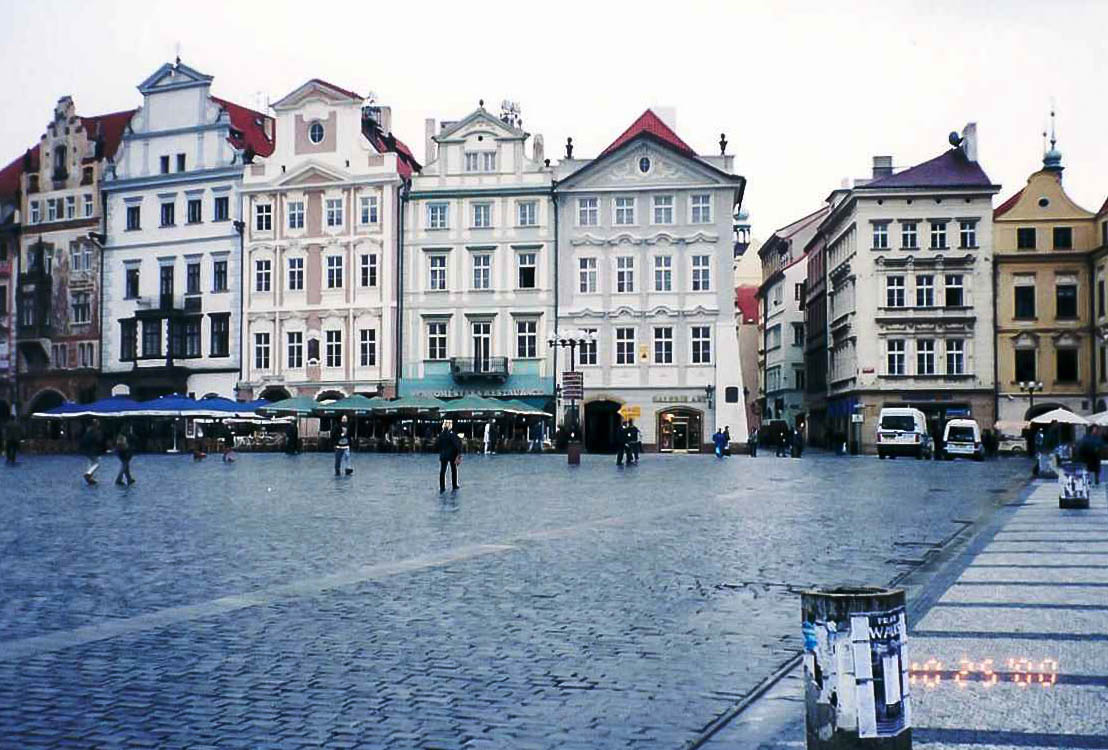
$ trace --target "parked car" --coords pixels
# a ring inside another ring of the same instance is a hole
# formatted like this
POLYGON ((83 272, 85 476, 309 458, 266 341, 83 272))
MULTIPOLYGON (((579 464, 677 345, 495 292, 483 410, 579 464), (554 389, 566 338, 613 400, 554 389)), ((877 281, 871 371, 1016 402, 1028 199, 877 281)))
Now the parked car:
POLYGON ((1001 454, 1018 455, 1024 455, 1027 450, 1027 442, 1026 431, 1028 427, 1028 423, 1024 421, 997 421, 995 427, 998 439, 997 452, 1001 454))
POLYGON ((898 456, 913 456, 918 459, 932 458, 933 442, 927 428, 927 421, 923 412, 915 408, 888 407, 881 410, 876 433, 877 452, 880 459, 891 458, 898 456))
POLYGON ((984 447, 980 427, 974 419, 950 419, 945 425, 943 439, 942 455, 947 461, 959 456, 970 458, 979 461, 984 460, 984 447))

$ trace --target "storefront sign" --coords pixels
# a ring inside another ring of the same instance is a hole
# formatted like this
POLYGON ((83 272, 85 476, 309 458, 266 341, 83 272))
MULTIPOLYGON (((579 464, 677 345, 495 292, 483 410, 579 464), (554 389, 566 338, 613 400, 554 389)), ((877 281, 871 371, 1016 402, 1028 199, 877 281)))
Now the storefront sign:
POLYGON ((413 391, 411 395, 425 396, 429 395, 441 399, 448 399, 474 395, 491 398, 498 397, 541 396, 551 396, 550 391, 543 391, 539 389, 518 388, 514 389, 449 389, 426 391, 413 391))
POLYGON ((697 403, 707 401, 706 396, 702 395, 656 395, 651 398, 654 403, 697 403))
POLYGON ((562 376, 562 398, 568 400, 583 400, 583 372, 565 372, 562 376))
POLYGON ((626 405, 620 408, 619 413, 625 419, 641 418, 641 407, 626 405))

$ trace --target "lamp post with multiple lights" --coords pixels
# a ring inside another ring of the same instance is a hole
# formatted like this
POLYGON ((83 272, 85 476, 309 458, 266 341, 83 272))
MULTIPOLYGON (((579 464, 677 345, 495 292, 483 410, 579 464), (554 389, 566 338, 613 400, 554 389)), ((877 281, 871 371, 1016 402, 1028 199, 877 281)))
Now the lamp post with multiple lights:
POLYGON ((1027 392, 1029 398, 1028 419, 1033 418, 1034 400, 1034 394, 1043 390, 1044 386, 1042 382, 1038 381, 1020 381, 1018 385, 1021 391, 1027 392))
MULTIPOLYGON (((582 348, 595 342, 597 336, 595 331, 580 329, 563 332, 551 330, 548 337, 547 345, 556 350, 560 348, 568 348, 570 354, 568 372, 576 372, 576 348, 582 348)), ((567 391, 563 383, 562 396, 564 400, 568 400, 568 406, 564 422, 570 438, 569 451, 570 463, 578 463, 574 459, 580 456, 580 435, 579 418, 576 394, 572 391, 567 391)))

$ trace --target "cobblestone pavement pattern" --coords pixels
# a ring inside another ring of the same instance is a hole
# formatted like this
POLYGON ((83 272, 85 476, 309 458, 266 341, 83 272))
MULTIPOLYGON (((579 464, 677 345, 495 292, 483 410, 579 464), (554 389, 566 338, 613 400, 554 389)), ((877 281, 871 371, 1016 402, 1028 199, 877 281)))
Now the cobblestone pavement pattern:
POLYGON ((933 546, 1015 496, 1027 472, 1023 461, 932 463, 814 455, 803 459, 650 455, 637 467, 618 470, 609 457, 586 456, 580 469, 568 469, 563 456, 467 456, 458 494, 438 495, 434 457, 357 455, 352 479, 332 479, 329 455, 247 455, 232 465, 165 455, 135 459, 136 486, 80 486, 81 458, 32 456, 0 476, 0 747, 113 747, 679 748, 695 738, 798 649, 798 589, 811 585, 887 582, 933 546))

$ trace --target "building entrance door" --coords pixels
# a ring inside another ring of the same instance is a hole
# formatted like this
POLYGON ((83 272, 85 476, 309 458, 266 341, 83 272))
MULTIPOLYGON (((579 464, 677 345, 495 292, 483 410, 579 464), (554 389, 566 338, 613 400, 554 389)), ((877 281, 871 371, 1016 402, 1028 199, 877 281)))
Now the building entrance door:
POLYGON ((491 323, 487 321, 477 321, 472 324, 472 330, 474 365, 474 370, 478 372, 488 372, 491 352, 491 323))
POLYGON ((702 416, 700 411, 684 408, 678 408, 659 413, 657 429, 659 450, 665 452, 700 452, 702 444, 702 416))

